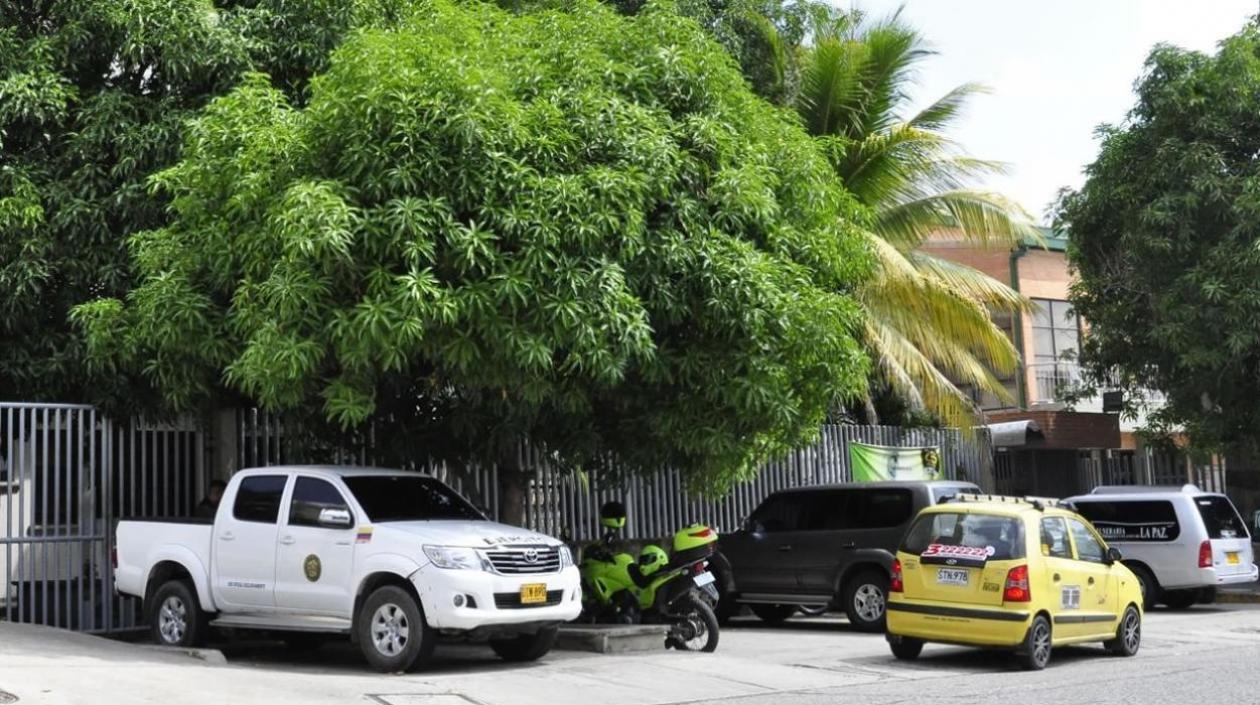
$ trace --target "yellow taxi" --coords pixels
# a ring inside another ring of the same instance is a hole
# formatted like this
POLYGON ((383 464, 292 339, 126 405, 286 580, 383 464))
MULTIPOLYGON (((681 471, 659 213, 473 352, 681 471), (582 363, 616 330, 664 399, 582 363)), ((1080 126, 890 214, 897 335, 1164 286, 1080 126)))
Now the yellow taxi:
POLYGON ((1087 520, 1050 500, 960 494, 948 502, 922 509, 904 538, 892 570, 887 611, 887 638, 895 658, 906 660, 917 658, 926 642, 1011 648, 1026 669, 1042 669, 1049 663, 1052 647, 1087 642, 1103 642, 1110 653, 1133 657, 1140 647, 1143 604, 1139 581, 1120 561, 1119 551, 1108 546, 1087 520))

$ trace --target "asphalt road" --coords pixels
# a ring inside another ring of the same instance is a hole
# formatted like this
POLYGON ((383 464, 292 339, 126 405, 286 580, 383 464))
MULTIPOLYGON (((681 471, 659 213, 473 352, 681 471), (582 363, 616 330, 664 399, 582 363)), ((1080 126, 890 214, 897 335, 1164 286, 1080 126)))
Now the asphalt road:
POLYGON ((929 646, 919 661, 909 664, 893 661, 881 636, 856 633, 840 618, 794 619, 774 629, 748 618, 723 631, 718 654, 657 653, 611 656, 555 651, 539 664, 511 665, 498 661, 483 647, 443 645, 430 667, 411 675, 380 675, 369 672, 354 648, 336 643, 310 653, 296 653, 270 642, 226 642, 200 659, 155 648, 0 622, 0 691, 17 695, 19 703, 163 704, 371 703, 377 705, 696 705, 719 702, 740 705, 946 703, 1010 705, 1140 703, 1144 705, 1175 704, 1260 703, 1260 609, 1249 606, 1215 606, 1180 612, 1157 611, 1147 616, 1141 653, 1130 659, 1107 656, 1099 646, 1057 650, 1047 671, 1022 673, 1005 654, 952 647, 929 646))

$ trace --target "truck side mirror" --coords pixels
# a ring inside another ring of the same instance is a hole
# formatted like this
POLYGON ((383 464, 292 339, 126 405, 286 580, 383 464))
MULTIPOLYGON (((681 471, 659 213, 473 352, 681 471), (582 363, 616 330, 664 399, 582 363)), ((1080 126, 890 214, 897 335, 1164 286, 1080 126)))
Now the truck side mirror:
POLYGON ((347 528, 351 526, 353 522, 352 517, 349 511, 345 509, 329 508, 325 508, 320 510, 317 521, 321 526, 333 528, 347 528))

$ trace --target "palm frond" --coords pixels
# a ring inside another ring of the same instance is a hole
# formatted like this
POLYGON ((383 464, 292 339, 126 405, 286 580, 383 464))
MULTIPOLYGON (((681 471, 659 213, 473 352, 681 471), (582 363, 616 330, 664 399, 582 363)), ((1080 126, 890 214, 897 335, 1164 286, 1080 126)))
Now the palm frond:
POLYGON ((906 258, 922 275, 932 277, 942 281, 945 286, 989 308, 1022 313, 1033 313, 1035 305, 1030 299, 998 280, 969 266, 932 256, 920 251, 907 253, 906 258))
POLYGON ((897 330, 876 320, 868 319, 866 323, 866 340, 880 371, 888 381, 894 392, 916 407, 929 411, 947 425, 970 428, 978 424, 979 412, 975 405, 927 358, 897 330))
POLYGON ((957 229, 965 239, 986 247, 1018 245, 1026 239, 1041 240, 1041 235, 1032 224, 1032 219, 1021 206, 998 194, 987 192, 960 189, 928 195, 909 201, 888 205, 877 212, 874 230, 880 235, 898 243, 924 242, 931 234, 947 229, 957 229))
POLYGON ((945 95, 930 105, 924 108, 908 121, 909 125, 923 130, 938 131, 947 129, 960 115, 967 101, 974 96, 988 93, 989 89, 980 83, 966 83, 954 88, 945 95))

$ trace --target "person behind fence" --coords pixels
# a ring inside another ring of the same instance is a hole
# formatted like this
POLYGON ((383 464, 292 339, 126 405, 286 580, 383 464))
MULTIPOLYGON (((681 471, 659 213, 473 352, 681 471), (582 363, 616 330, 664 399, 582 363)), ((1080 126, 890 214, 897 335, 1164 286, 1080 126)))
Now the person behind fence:
POLYGON ((196 509, 196 516, 206 518, 214 518, 226 487, 226 484, 220 480, 213 480, 209 486, 207 495, 198 505, 196 509))

